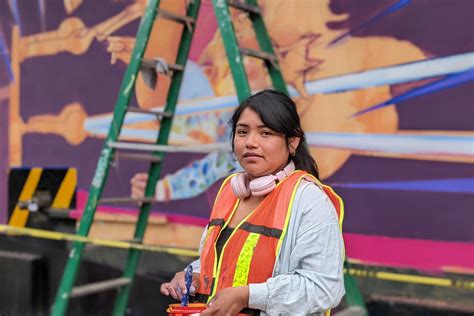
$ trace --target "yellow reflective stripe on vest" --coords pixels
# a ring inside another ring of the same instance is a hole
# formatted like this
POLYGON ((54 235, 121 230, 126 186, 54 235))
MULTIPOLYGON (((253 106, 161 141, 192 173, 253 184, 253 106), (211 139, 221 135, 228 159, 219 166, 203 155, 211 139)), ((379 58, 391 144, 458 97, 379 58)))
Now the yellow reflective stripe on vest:
MULTIPOLYGON (((218 259, 216 247, 216 242, 219 238, 222 231, 226 226, 227 228, 228 223, 233 216, 240 202, 238 198, 234 205, 228 220, 221 228, 221 230, 216 238, 213 246, 214 254, 214 259, 213 276, 215 280, 214 286, 213 286, 211 294, 208 299, 208 304, 212 298, 213 298, 217 291, 218 283, 220 275, 222 261, 226 247, 226 246, 234 234, 238 229, 243 222, 244 222, 251 216, 252 212, 245 217, 237 226, 224 244, 219 258, 218 259), (217 263, 218 260, 218 265, 217 263)), ((226 180, 230 178, 228 177, 226 180)), ((218 226, 213 226, 216 227, 218 226)))
POLYGON ((295 196, 296 194, 297 189, 300 183, 304 176, 303 176, 298 179, 298 180, 295 185, 292 192, 286 215, 284 226, 282 230, 282 233, 278 241, 277 246, 275 250, 275 255, 277 261, 279 253, 279 252, 284 239, 286 235, 287 229, 291 215, 295 196))
POLYGON ((339 225, 342 232, 342 227, 344 216, 344 203, 341 197, 334 191, 332 187, 325 185, 318 180, 317 178, 312 175, 308 174, 307 176, 311 178, 319 185, 321 189, 328 188, 331 192, 337 199, 339 201, 339 205, 340 207, 338 221, 339 219, 339 225))
POLYGON ((247 283, 251 261, 253 256, 254 250, 260 237, 260 234, 254 233, 250 233, 247 238, 243 246, 238 258, 234 275, 233 283, 232 287, 248 285, 247 283))

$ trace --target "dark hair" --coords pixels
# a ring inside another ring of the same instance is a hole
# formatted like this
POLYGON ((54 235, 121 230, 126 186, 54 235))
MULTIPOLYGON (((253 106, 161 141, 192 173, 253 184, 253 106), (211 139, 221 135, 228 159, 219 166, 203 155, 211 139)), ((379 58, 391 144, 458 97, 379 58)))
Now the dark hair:
POLYGON ((305 141, 305 135, 301 127, 300 119, 298 115, 294 101, 285 94, 275 90, 267 89, 253 95, 242 102, 235 110, 229 122, 231 129, 232 150, 234 150, 234 145, 233 141, 235 136, 236 125, 243 111, 248 108, 258 113, 262 121, 267 127, 276 132, 285 135, 287 145, 290 137, 300 137, 300 142, 292 159, 295 163, 296 169, 304 170, 319 179, 317 164, 310 154, 305 141))

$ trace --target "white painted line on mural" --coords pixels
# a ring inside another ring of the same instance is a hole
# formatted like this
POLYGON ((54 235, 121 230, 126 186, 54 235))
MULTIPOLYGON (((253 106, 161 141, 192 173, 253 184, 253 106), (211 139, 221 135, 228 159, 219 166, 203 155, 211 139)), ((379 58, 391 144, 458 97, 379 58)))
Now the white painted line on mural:
MULTIPOLYGON (((334 148, 350 150, 376 151, 390 153, 407 154, 456 155, 470 157, 474 157, 474 136, 461 136, 425 135, 373 134, 328 133, 321 132, 307 132, 306 135, 309 147, 328 148, 334 148)), ((149 144, 142 144, 135 146, 124 145, 124 147, 112 146, 116 148, 123 148, 152 151, 153 150, 161 150, 171 152, 211 152, 214 150, 231 151, 228 141, 211 144, 203 144, 196 146, 161 146, 149 144)))
POLYGON ((456 155, 470 157, 474 157, 474 134, 471 136, 427 135, 418 135, 363 134, 335 133, 312 132, 306 133, 308 145, 318 147, 325 147, 354 150, 375 151, 388 153, 409 154, 456 155))
POLYGON ((168 145, 160 145, 139 143, 121 142, 109 142, 108 145, 109 147, 117 149, 125 149, 143 151, 148 151, 175 152, 173 153, 179 152, 202 153, 208 153, 213 152, 219 150, 230 151, 230 143, 224 143, 226 144, 221 143, 205 144, 180 146, 168 145))
MULTIPOLYGON (((343 91, 359 89, 384 85, 396 84, 445 75, 466 71, 474 68, 474 52, 456 55, 399 65, 381 68, 329 78, 321 79, 306 83, 305 86, 310 94, 323 93, 333 93, 343 91)), ((230 96, 186 100, 178 103, 175 115, 189 115, 214 111, 230 111, 239 103, 236 95, 230 96)), ((113 115, 109 114, 86 119, 84 125, 85 130, 92 134, 97 134, 95 130, 104 126, 108 128, 113 115)), ((127 113, 123 124, 130 124, 154 120, 156 118, 147 114, 131 113, 127 113)), ((289 91, 292 96, 298 96, 297 92, 292 87, 288 87, 289 91)), ((163 111, 163 107, 157 107, 150 110, 163 111)))

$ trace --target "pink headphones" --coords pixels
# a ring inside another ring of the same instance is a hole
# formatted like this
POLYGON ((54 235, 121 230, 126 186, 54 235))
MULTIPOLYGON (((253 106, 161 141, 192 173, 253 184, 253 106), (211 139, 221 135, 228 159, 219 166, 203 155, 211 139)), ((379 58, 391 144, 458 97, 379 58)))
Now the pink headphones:
POLYGON ((282 170, 273 175, 272 174, 254 179, 250 182, 247 173, 240 173, 235 176, 231 178, 231 186, 234 193, 239 199, 243 199, 249 197, 250 195, 259 196, 265 195, 269 193, 276 187, 277 183, 281 181, 288 176, 295 170, 295 166, 292 160, 283 170, 282 170))

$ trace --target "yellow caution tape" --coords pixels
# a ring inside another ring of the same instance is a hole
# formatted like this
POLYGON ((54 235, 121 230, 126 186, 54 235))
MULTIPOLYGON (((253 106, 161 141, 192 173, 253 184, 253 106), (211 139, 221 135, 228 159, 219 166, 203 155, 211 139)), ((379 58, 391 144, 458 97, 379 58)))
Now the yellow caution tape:
POLYGON ((383 271, 377 271, 362 269, 351 268, 349 269, 344 269, 344 273, 355 276, 362 277, 368 277, 388 281, 403 282, 407 283, 429 285, 433 286, 448 287, 456 287, 468 289, 474 289, 474 281, 434 277, 423 276, 398 273, 383 271))
POLYGON ((59 240, 79 242, 92 244, 100 246, 125 249, 134 249, 155 252, 162 252, 177 255, 193 257, 199 256, 198 250, 169 247, 148 245, 129 242, 98 239, 93 239, 86 237, 77 235, 30 228, 23 228, 6 225, 0 225, 0 233, 19 236, 28 236, 36 238, 55 240, 59 240))
MULTIPOLYGON (((69 241, 87 243, 101 246, 124 249, 134 249, 153 252, 161 252, 176 255, 195 257, 200 256, 197 250, 170 247, 146 245, 122 241, 107 240, 101 239, 93 239, 78 235, 28 228, 15 227, 8 225, 0 225, 0 233, 8 235, 21 236, 27 236, 44 239, 69 241)), ((474 289, 474 281, 468 280, 464 280, 413 275, 380 271, 375 271, 363 269, 349 268, 351 269, 344 269, 344 273, 360 277, 369 277, 383 280, 428 285, 446 287, 456 287, 468 289, 474 289)))

